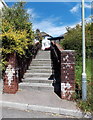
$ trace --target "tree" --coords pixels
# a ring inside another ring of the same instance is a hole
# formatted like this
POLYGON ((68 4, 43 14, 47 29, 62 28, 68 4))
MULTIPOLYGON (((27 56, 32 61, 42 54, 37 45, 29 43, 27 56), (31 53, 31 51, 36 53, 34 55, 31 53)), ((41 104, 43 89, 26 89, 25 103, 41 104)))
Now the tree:
POLYGON ((18 2, 20 3, 16 3, 12 8, 8 8, 4 9, 3 13, 2 26, 1 25, 2 33, 0 36, 1 38, 2 36, 2 62, 5 67, 6 61, 6 59, 8 54, 16 52, 17 55, 21 57, 22 56, 27 57, 28 55, 26 51, 31 52, 29 48, 30 48, 31 45, 33 45, 34 36, 35 36, 33 31, 32 28, 32 23, 29 22, 29 16, 24 8, 24 3, 22 2, 18 2))
POLYGON ((29 23, 29 14, 27 14, 26 10, 24 8, 25 3, 23 2, 19 2, 15 4, 14 5, 12 8, 7 8, 3 10, 3 18, 7 20, 10 24, 14 26, 16 30, 21 30, 26 28, 27 26, 28 21, 29 23))
MULTIPOLYGON (((80 25, 78 24, 77 23, 76 27, 72 28, 68 27, 65 29, 67 29, 67 33, 66 33, 64 38, 62 42, 61 41, 61 45, 65 48, 63 49, 74 50, 75 50, 77 55, 76 56, 77 60, 78 58, 79 60, 82 55, 82 29, 80 25)), ((91 25, 92 24, 88 23, 86 25, 86 49, 87 57, 89 57, 90 56, 92 51, 91 50, 91 41, 90 43, 91 39, 90 41, 91 37, 91 34, 90 36, 91 32, 91 25)))

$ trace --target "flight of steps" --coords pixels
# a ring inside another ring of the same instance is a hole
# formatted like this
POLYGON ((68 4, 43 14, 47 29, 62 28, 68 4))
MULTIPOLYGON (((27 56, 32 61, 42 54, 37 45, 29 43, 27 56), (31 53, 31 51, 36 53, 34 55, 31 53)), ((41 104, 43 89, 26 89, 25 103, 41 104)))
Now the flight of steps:
POLYGON ((44 90, 42 91, 47 90, 53 90, 53 88, 52 84, 53 80, 49 80, 50 77, 52 73, 51 66, 50 51, 39 51, 35 59, 33 59, 29 67, 29 68, 24 75, 24 79, 22 81, 24 82, 20 83, 20 87, 23 88, 27 88, 27 87, 31 89, 40 90, 44 90))

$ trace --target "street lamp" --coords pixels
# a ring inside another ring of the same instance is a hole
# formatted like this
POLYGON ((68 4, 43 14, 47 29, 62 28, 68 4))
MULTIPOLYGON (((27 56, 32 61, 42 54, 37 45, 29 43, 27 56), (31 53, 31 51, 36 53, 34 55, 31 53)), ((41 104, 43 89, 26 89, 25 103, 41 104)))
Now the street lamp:
POLYGON ((85 101, 87 100, 87 87, 86 74, 85 68, 86 64, 85 63, 86 56, 85 52, 86 54, 85 47, 85 21, 84 16, 85 18, 84 5, 84 0, 82 0, 82 50, 83 62, 83 66, 82 79, 82 100, 85 101))

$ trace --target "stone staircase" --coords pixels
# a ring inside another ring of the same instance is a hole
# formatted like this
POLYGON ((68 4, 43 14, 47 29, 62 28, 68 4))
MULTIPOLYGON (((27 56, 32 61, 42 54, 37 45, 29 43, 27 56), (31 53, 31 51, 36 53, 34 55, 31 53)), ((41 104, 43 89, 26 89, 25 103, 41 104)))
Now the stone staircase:
POLYGON ((53 90, 53 88, 52 84, 53 80, 49 80, 50 77, 52 73, 51 66, 50 51, 39 51, 35 59, 34 58, 29 67, 29 68, 24 75, 24 77, 22 81, 24 82, 20 83, 20 87, 23 89, 24 88, 30 87, 31 89, 40 90, 44 90, 42 91, 47 90, 53 90))
POLYGON ((35 111, 48 112, 53 113, 57 115, 59 114, 72 116, 71 119, 74 115, 76 118, 81 116, 82 118, 82 112, 77 108, 76 103, 77 102, 69 101, 65 100, 60 98, 54 91, 54 87, 52 85, 53 80, 49 80, 48 78, 50 77, 52 72, 51 67, 50 52, 48 51, 39 51, 35 59, 34 58, 29 68, 26 72, 24 76, 23 82, 21 83, 19 83, 19 88, 18 92, 14 95, 15 94, 2 94, 2 99, 1 103, 3 100, 3 106, 10 107, 21 110, 31 111, 31 110, 35 111))

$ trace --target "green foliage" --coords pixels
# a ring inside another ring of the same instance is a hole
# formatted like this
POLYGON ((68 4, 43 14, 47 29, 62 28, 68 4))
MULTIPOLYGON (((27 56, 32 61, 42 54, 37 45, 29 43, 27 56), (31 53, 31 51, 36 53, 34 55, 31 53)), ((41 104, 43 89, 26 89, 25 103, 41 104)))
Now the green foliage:
MULTIPOLYGON (((65 49, 69 49, 77 51, 76 52, 76 60, 79 60, 82 55, 82 29, 80 25, 75 25, 77 26, 73 28, 67 27, 67 32, 64 37, 63 42, 62 40, 61 44, 64 48, 65 49)), ((92 53, 91 48, 91 39, 90 41, 91 38, 91 34, 90 36, 91 32, 91 25, 92 24, 88 23, 86 25, 86 54, 88 58, 91 54, 92 53)))
POLYGON ((75 78, 76 84, 78 84, 79 93, 80 94, 76 95, 78 105, 82 110, 87 111, 92 111, 93 113, 93 99, 92 95, 93 87, 92 70, 93 59, 91 59, 93 44, 91 44, 91 36, 93 29, 92 31, 93 27, 91 30, 91 23, 86 23, 85 28, 86 28, 85 32, 86 48, 86 66, 87 82, 87 101, 85 101, 85 102, 81 100, 81 98, 82 92, 81 94, 82 88, 82 29, 80 25, 75 25, 77 26, 73 28, 67 27, 67 32, 64 37, 64 39, 61 43, 62 47, 65 49, 71 50, 75 50, 76 52, 76 60, 75 73, 76 77, 75 78))
MULTIPOLYGON (((78 106, 83 110, 86 111, 93 111, 93 98, 92 93, 93 87, 92 83, 93 85, 93 80, 91 78, 92 74, 91 67, 91 62, 92 62, 90 58, 87 58, 86 61, 86 67, 87 81, 87 101, 83 102, 81 99, 80 101, 80 94, 78 94, 77 98, 79 98, 79 99, 77 99, 78 106)), ((82 87, 82 76, 81 78, 82 72, 82 62, 80 61, 78 61, 75 68, 76 70, 75 69, 76 75, 76 82, 79 86, 79 90, 81 91, 82 87)))
POLYGON ((82 62, 80 61, 79 60, 76 64, 75 69, 76 81, 76 82, 79 86, 79 89, 82 83, 81 77, 82 73, 82 62))
POLYGON ((2 49, 1 47, 2 55, 2 68, 3 66, 3 69, 7 62, 6 61, 6 59, 8 54, 16 52, 19 57, 20 55, 20 57, 24 55, 26 58, 27 56, 28 55, 26 51, 31 52, 29 47, 33 45, 34 33, 32 29, 32 23, 29 22, 29 15, 27 14, 25 9, 24 8, 24 3, 22 2, 18 2, 20 3, 16 3, 12 8, 7 8, 3 10, 2 24, 1 28, 2 32, 2 34, 0 34, 0 36, 2 39, 2 49))
POLYGON ((18 2, 17 4, 16 2, 12 8, 7 8, 3 10, 3 18, 7 20, 10 24, 14 26, 16 30, 20 30, 21 28, 21 30, 26 28, 27 27, 27 23, 29 20, 29 16, 24 8, 25 3, 21 2, 18 2))

